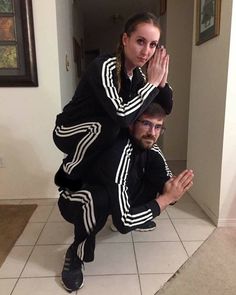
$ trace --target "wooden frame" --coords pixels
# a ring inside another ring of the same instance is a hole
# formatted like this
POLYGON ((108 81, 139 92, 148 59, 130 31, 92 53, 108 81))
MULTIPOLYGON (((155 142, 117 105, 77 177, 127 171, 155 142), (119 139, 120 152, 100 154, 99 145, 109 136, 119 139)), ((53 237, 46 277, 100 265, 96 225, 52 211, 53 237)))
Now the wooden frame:
POLYGON ((77 70, 77 74, 78 78, 80 78, 82 70, 82 61, 81 63, 82 57, 82 52, 81 47, 77 40, 75 39, 77 38, 73 38, 73 45, 74 57, 74 61, 76 64, 77 70))
POLYGON ((32 6, 32 0, 0 0, 0 86, 5 87, 21 87, 38 86, 37 68, 35 47, 34 32, 32 6))
POLYGON ((164 15, 166 11, 167 5, 167 0, 160 0, 160 16, 164 15))
POLYGON ((197 0, 196 5, 197 3, 196 12, 196 45, 199 45, 217 36, 220 32, 220 16, 221 4, 221 0, 197 0))

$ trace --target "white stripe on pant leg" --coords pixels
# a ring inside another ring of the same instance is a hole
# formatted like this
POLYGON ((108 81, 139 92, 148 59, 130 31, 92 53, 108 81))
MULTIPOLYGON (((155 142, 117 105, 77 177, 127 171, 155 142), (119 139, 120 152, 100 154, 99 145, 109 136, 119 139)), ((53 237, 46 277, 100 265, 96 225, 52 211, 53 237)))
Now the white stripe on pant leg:
POLYGON ((77 251, 77 255, 80 259, 81 260, 83 261, 84 259, 84 252, 85 244, 86 240, 85 240, 80 244, 79 245, 77 251))
POLYGON ((73 202, 77 202, 82 204, 83 214, 83 219, 85 228, 87 233, 90 234, 96 224, 96 222, 94 210, 94 206, 92 196, 90 192, 86 190, 75 192, 77 193, 71 193, 65 190, 64 189, 61 193, 61 196, 66 199, 68 199, 73 202))
POLYGON ((85 122, 87 123, 83 123, 67 127, 63 125, 59 126, 58 125, 55 129, 55 133, 60 137, 69 137, 78 133, 81 133, 86 132, 89 127, 93 124, 100 124, 97 122, 85 122))
POLYGON ((77 146, 76 149, 75 153, 71 162, 66 163, 63 167, 66 173, 71 174, 72 170, 82 161, 87 150, 93 142, 94 142, 101 132, 101 124, 97 122, 98 123, 94 123, 89 126, 86 131, 87 132, 89 131, 80 141, 77 146))
POLYGON ((71 162, 66 163, 64 166, 64 169, 69 175, 75 167, 81 162, 84 157, 85 152, 86 152, 89 147, 95 140, 97 136, 95 137, 94 138, 93 134, 89 133, 90 134, 86 134, 81 140, 77 146, 74 156, 71 162))
POLYGON ((89 235, 91 231, 93 231, 95 224, 96 226, 96 221, 95 217, 93 200, 92 196, 90 192, 86 190, 82 190, 78 192, 80 193, 73 193, 73 196, 77 197, 78 196, 83 197, 83 203, 82 208, 84 212, 84 221, 86 226, 86 230, 89 235))

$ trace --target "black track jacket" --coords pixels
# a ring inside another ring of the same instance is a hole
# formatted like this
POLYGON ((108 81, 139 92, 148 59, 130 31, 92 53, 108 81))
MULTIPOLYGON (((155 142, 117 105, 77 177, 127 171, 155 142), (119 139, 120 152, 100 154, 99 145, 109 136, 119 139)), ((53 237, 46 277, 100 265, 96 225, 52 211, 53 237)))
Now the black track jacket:
POLYGON ((56 125, 60 125, 64 124, 68 126, 72 125, 81 121, 84 122, 87 120, 94 120, 105 117, 111 118, 111 123, 122 127, 126 127, 138 117, 154 99, 163 107, 168 115, 171 111, 173 102, 172 99, 172 91, 168 84, 163 88, 157 87, 145 81, 145 76, 140 68, 136 68, 133 73, 132 82, 128 77, 123 68, 121 72, 121 88, 118 94, 118 90, 116 72, 116 57, 109 55, 103 55, 98 57, 92 62, 83 76, 78 86, 72 99, 64 108, 62 112, 57 117, 56 125))
POLYGON ((111 212, 114 224, 121 233, 126 233, 134 229, 147 221, 152 219, 160 214, 160 209, 155 199, 157 193, 162 193, 163 187, 165 183, 172 175, 172 174, 160 149, 156 144, 149 150, 142 150, 129 138, 127 134, 120 134, 120 136, 113 146, 109 149, 95 162, 91 171, 92 183, 96 183, 104 187, 109 196, 111 212))

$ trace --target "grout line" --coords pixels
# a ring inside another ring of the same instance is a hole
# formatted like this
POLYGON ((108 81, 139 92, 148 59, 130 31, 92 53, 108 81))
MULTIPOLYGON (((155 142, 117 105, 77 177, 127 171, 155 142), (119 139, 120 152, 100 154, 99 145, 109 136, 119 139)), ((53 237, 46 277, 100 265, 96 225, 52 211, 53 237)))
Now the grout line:
POLYGON ((131 230, 132 243, 134 254, 135 261, 136 265, 137 272, 139 284, 140 294, 142 295, 142 291, 141 282, 139 271, 137 259, 135 247, 135 244, 132 231, 131 230))
MULTIPOLYGON (((51 214, 54 207, 53 205, 52 208, 50 212, 46 222, 40 222, 45 224, 44 225, 39 233, 38 238, 36 240, 34 245, 32 245, 32 249, 23 267, 21 272, 20 273, 12 290, 10 294, 11 295, 12 295, 20 279, 22 274, 23 274, 23 270, 24 271, 27 264, 30 258, 31 257, 34 250, 41 235, 51 214)), ((26 226, 30 223, 28 222, 26 226)))
POLYGON ((167 213, 170 219, 170 221, 176 232, 177 236, 178 236, 181 243, 185 251, 185 253, 186 253, 188 258, 187 259, 185 262, 188 260, 189 256, 187 251, 179 234, 170 216, 168 212, 167 213))
MULTIPOLYGON (((47 223, 47 220, 46 222, 40 222, 45 224, 44 225, 39 233, 38 237, 35 242, 32 248, 32 251, 31 251, 29 256, 27 260, 26 261, 26 262, 19 276, 18 281, 21 276, 31 256, 34 250, 41 235, 47 223)), ((52 208, 47 219, 48 220, 50 215, 51 215, 53 209, 53 205, 52 208)))

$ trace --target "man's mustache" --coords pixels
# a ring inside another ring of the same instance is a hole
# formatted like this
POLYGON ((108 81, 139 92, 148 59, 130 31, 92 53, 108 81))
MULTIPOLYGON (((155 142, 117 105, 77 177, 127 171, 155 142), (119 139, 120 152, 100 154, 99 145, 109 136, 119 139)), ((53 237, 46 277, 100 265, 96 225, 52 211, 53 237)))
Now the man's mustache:
POLYGON ((154 136, 150 135, 146 135, 146 136, 141 137, 144 139, 150 139, 154 141, 155 143, 156 139, 154 136))

